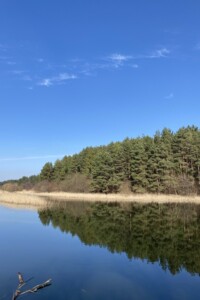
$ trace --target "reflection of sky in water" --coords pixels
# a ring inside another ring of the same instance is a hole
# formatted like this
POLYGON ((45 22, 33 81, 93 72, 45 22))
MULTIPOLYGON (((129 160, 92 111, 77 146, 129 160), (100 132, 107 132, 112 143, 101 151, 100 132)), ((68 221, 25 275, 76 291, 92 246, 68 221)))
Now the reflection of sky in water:
POLYGON ((42 282, 49 278, 53 278, 53 285, 41 291, 34 295, 26 296, 27 300, 30 296, 36 299, 108 299, 171 299, 199 299, 200 289, 200 278, 197 276, 192 276, 188 273, 184 271, 174 276, 168 271, 163 271, 158 263, 149 263, 145 260, 135 259, 129 260, 125 254, 113 254, 106 249, 98 246, 87 246, 82 243, 79 238, 70 234, 62 233, 59 229, 55 229, 51 226, 43 226, 36 212, 24 211, 9 209, 0 206, 0 299, 11 299, 11 295, 17 284, 17 279, 16 272, 21 271, 26 279, 33 276, 34 278, 30 283, 32 286, 42 282))

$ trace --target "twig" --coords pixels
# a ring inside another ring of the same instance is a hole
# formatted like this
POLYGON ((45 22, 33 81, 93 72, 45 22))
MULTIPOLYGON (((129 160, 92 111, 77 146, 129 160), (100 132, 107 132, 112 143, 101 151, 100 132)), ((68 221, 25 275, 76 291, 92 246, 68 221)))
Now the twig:
POLYGON ((50 279, 48 279, 48 280, 41 284, 39 284, 30 289, 20 293, 20 295, 22 295, 26 293, 34 293, 38 291, 38 290, 48 286, 52 284, 52 280, 50 279))
POLYGON ((17 290, 13 293, 12 300, 15 300, 21 293, 21 291, 19 290, 17 290))
POLYGON ((16 273, 18 274, 18 278, 20 286, 21 285, 25 283, 25 282, 21 273, 20 272, 16 273))
MULTIPOLYGON (((38 290, 48 286, 52 284, 52 280, 50 279, 49 279, 43 283, 37 285, 32 288, 25 291, 21 291, 20 289, 28 282, 26 280, 25 282, 22 275, 19 271, 18 274, 19 284, 15 292, 13 293, 12 300, 16 300, 18 296, 20 296, 27 293, 34 293, 38 291, 38 290)), ((30 281, 29 279, 28 281, 30 281)))

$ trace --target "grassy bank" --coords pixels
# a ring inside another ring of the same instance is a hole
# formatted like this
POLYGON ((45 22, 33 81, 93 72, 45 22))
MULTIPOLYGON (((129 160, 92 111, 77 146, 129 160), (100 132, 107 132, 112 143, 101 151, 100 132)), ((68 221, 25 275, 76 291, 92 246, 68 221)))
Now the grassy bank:
POLYGON ((43 207, 46 203, 46 199, 58 201, 88 201, 93 202, 97 201, 104 202, 126 202, 149 203, 153 202, 158 203, 193 203, 200 204, 200 196, 184 196, 174 195, 152 194, 106 194, 108 195, 102 194, 92 194, 72 193, 60 192, 42 193, 38 193, 31 191, 24 191, 9 193, 11 192, 0 191, 0 203, 5 203, 27 205, 33 205, 39 207, 43 207))
POLYGON ((3 204, 10 207, 14 207, 19 206, 22 208, 28 207, 31 208, 41 208, 45 206, 47 202, 46 201, 43 197, 40 196, 35 193, 17 192, 12 192, 0 191, 0 204, 3 204))

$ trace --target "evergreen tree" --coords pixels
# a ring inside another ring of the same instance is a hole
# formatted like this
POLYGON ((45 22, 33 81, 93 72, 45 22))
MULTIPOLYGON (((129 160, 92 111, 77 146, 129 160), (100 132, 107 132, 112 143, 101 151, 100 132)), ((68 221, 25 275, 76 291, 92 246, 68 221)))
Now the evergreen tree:
POLYGON ((54 171, 52 163, 48 162, 47 162, 42 169, 40 175, 41 180, 43 180, 52 181, 53 179, 53 175, 54 171))
POLYGON ((145 192, 145 191, 147 187, 147 154, 145 150, 145 146, 143 140, 141 139, 137 139, 134 144, 134 146, 131 150, 131 178, 132 190, 135 192, 145 192))
POLYGON ((109 152, 105 150, 102 150, 101 152, 96 155, 94 162, 92 173, 92 188, 94 192, 98 192, 103 193, 116 192, 118 191, 120 186, 120 182, 119 177, 115 174, 114 170, 113 161, 111 156, 109 152))

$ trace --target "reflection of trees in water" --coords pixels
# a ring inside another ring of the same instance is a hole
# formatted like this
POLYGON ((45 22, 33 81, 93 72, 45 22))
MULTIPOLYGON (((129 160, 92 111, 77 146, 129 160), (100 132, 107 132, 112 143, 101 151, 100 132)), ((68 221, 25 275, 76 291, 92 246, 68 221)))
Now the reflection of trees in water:
POLYGON ((125 252, 129 258, 135 258, 146 259, 151 262, 159 262, 163 269, 169 269, 172 274, 179 272, 183 268, 192 273, 200 273, 200 206, 187 204, 150 204, 146 205, 138 204, 129 204, 97 203, 93 204, 85 203, 65 203, 65 204, 44 210, 39 213, 40 220, 44 225, 51 224, 55 227, 59 227, 61 231, 70 233, 79 236, 82 242, 88 245, 97 245, 106 247, 112 252, 125 252))

